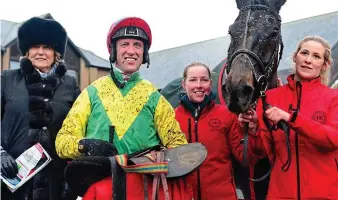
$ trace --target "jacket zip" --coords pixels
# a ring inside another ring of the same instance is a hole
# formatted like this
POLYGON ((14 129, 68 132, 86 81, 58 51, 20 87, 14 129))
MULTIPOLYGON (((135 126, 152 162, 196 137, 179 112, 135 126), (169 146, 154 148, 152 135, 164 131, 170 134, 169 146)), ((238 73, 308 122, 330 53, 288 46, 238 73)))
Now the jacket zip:
POLYGON ((188 143, 191 143, 192 141, 191 125, 191 120, 192 119, 188 118, 188 134, 189 138, 188 139, 188 143))
POLYGON ((297 176, 297 194, 298 198, 296 199, 301 200, 300 181, 300 174, 299 159, 299 154, 298 150, 299 152, 298 143, 298 135, 299 134, 295 133, 295 139, 296 155, 296 160, 297 176))
MULTIPOLYGON (((195 133, 195 142, 198 142, 198 112, 200 109, 199 105, 197 109, 195 109, 194 117, 195 123, 194 131, 195 133)), ((198 167, 197 172, 197 176, 198 192, 198 200, 202 200, 201 195, 201 190, 200 175, 200 171, 198 167)))
MULTIPOLYGON (((301 186, 300 173, 300 169, 299 152, 299 147, 298 140, 299 142, 299 137, 298 133, 295 133, 295 139, 296 157, 296 161, 297 179, 297 199, 300 200, 301 200, 301 186)), ((300 110, 300 106, 301 98, 302 88, 299 82, 297 82, 296 85, 297 103, 297 107, 298 113, 300 110), (298 87, 300 91, 298 92, 298 87)))

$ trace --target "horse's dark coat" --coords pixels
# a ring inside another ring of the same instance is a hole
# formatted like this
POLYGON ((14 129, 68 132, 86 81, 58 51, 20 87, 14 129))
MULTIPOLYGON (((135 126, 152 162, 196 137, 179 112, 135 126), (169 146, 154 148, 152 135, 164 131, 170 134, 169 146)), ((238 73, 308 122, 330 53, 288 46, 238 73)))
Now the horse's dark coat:
MULTIPOLYGON (((240 11, 238 16, 233 24, 229 28, 229 33, 231 36, 231 43, 228 49, 228 59, 224 60, 213 69, 212 79, 213 83, 212 87, 217 96, 216 103, 222 103, 222 98, 228 102, 231 97, 231 92, 226 91, 227 83, 233 89, 239 89, 243 91, 243 85, 248 84, 252 89, 252 94, 242 100, 236 101, 248 105, 240 105, 238 110, 233 111, 243 111, 247 109, 249 105, 258 98, 257 93, 259 86, 255 81, 254 73, 258 74, 263 73, 264 69, 259 69, 258 63, 252 56, 239 53, 236 58, 232 58, 236 50, 243 49, 249 50, 256 55, 265 66, 271 61, 275 64, 274 69, 272 69, 272 76, 268 77, 271 83, 268 88, 276 87, 277 67, 278 60, 280 55, 273 56, 274 51, 279 47, 281 40, 280 36, 281 28, 281 23, 278 12, 287 0, 236 0, 237 6, 240 11), (249 5, 257 5, 257 4, 265 6, 268 9, 243 9, 249 5), (226 64, 230 65, 226 73, 220 74, 223 68, 226 64), (247 72, 251 72, 250 76, 246 75, 247 72), (223 87, 218 83, 225 83, 223 87), (226 81, 221 81, 223 79, 226 81)), ((171 104, 175 109, 179 103, 179 94, 185 92, 181 85, 182 78, 178 78, 169 83, 161 92, 161 93, 171 104)), ((237 188, 241 190, 246 198, 250 196, 248 174, 248 170, 242 168, 238 162, 234 160, 235 180, 237 188)), ((256 200, 265 199, 268 187, 269 179, 255 183, 256 200)), ((255 177, 259 177, 269 170, 269 162, 266 158, 258 162, 255 167, 255 177)), ((236 96, 232 99, 239 100, 236 96)), ((242 94, 243 92, 237 92, 236 94, 242 94)))

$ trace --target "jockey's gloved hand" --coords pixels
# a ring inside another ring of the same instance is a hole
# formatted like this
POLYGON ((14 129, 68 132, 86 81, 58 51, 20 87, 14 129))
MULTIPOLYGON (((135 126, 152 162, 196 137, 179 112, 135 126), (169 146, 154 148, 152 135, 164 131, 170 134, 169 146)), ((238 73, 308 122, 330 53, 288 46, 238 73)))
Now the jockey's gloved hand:
POLYGON ((6 152, 6 151, 1 148, 1 174, 6 177, 9 178, 14 178, 18 172, 18 167, 16 162, 11 155, 6 152))
POLYGON ((105 157, 113 156, 117 154, 117 150, 115 146, 112 144, 106 141, 99 139, 82 139, 79 141, 79 145, 78 148, 79 152, 89 156, 107 156, 105 157))

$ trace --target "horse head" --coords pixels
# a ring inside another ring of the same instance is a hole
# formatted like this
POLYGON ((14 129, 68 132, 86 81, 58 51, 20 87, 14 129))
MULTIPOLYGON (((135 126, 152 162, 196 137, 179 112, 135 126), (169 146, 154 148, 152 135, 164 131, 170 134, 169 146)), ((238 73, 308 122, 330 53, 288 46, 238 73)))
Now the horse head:
POLYGON ((259 97, 261 92, 265 92, 266 89, 276 87, 277 68, 282 55, 283 45, 281 35, 281 18, 278 12, 287 0, 236 0, 237 6, 239 10, 239 14, 234 23, 229 28, 229 33, 231 37, 231 42, 228 49, 227 68, 227 75, 222 86, 222 94, 230 111, 236 113, 240 113, 246 111, 259 97))

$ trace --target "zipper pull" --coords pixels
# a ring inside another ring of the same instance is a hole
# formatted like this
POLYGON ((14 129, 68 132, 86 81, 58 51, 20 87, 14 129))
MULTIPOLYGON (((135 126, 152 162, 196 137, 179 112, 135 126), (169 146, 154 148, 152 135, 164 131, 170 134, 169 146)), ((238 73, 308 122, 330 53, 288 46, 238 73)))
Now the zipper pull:
POLYGON ((198 114, 199 109, 200 111, 200 107, 199 105, 197 109, 195 109, 195 120, 197 120, 198 114))

